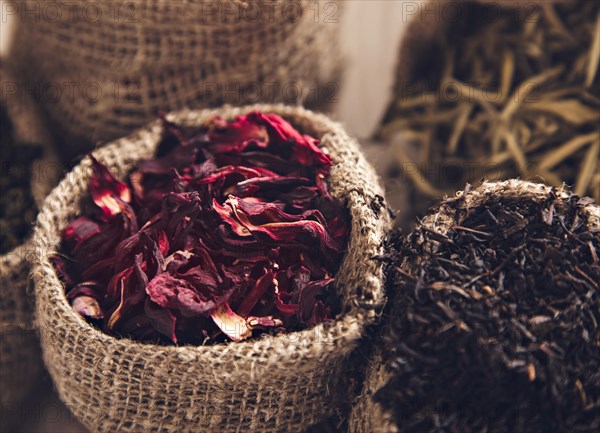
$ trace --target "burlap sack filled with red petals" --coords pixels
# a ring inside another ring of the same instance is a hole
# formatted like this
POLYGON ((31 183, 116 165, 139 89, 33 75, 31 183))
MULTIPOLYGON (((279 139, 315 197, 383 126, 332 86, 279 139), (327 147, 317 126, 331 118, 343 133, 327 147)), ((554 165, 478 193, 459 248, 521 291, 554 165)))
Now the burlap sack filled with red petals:
MULTIPOLYGON (((35 252, 33 275, 35 280, 37 300, 36 316, 40 327, 44 359, 61 398, 84 425, 94 432, 262 432, 269 433, 300 432, 334 414, 349 393, 351 354, 382 308, 384 301, 382 266, 378 259, 389 224, 389 217, 375 173, 365 160, 357 143, 348 137, 341 127, 327 118, 304 109, 279 105, 259 105, 250 107, 178 112, 167 115, 167 120, 181 126, 200 127, 218 114, 228 120, 256 109, 281 116, 298 129, 319 139, 334 163, 328 182, 332 197, 348 208, 351 219, 349 242, 335 280, 343 310, 334 321, 301 331, 239 342, 202 346, 159 346, 106 335, 88 323, 70 306, 50 258, 59 248, 61 232, 80 211, 79 204, 87 192, 87 181, 92 170, 90 160, 86 159, 72 171, 50 195, 39 217, 34 236, 35 252)), ((95 157, 113 172, 125 175, 140 159, 152 156, 165 133, 163 122, 154 122, 130 136, 116 141, 94 152, 95 157)))

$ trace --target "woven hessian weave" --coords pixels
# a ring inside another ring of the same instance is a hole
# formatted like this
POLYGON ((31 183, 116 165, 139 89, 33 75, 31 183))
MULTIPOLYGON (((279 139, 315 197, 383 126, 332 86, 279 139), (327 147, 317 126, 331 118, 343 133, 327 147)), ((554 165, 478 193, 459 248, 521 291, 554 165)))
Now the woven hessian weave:
POLYGON ((75 2, 29 1, 19 7, 20 23, 11 52, 32 89, 38 93, 48 116, 56 127, 56 133, 72 155, 90 150, 96 143, 124 136, 154 119, 158 111, 211 108, 227 104, 281 103, 292 104, 334 102, 340 66, 339 30, 341 17, 341 4, 338 0, 323 2, 296 0, 277 2, 266 0, 219 0, 173 1, 153 0, 122 1, 104 0, 75 2), (23 16, 26 6, 31 12, 23 16))
MULTIPOLYGON (((382 266, 375 258, 382 252, 382 243, 389 225, 388 211, 382 204, 381 191, 375 174, 362 155, 356 142, 348 137, 341 127, 324 116, 299 108, 276 105, 257 105, 252 107, 180 112, 168 115, 167 119, 179 125, 200 126, 216 114, 228 119, 255 109, 282 116, 298 129, 319 138, 335 163, 328 182, 331 194, 348 208, 352 222, 349 244, 336 279, 343 311, 334 322, 298 332, 243 342, 200 347, 164 347, 115 338, 102 333, 84 321, 69 305, 62 286, 49 260, 59 246, 62 229, 79 214, 78 204, 87 192, 87 184, 91 171, 90 162, 87 158, 69 174, 51 194, 39 216, 34 236, 35 250, 34 280, 36 285, 37 313, 45 362, 62 400, 89 429, 95 432, 281 432, 300 431, 334 413, 338 399, 347 393, 344 376, 351 352, 355 349, 366 328, 376 317, 384 302, 382 266)), ((165 132, 161 122, 157 121, 129 137, 115 141, 93 154, 122 178, 140 159, 151 157, 165 132)))
MULTIPOLYGON (((0 257, 0 405, 18 404, 25 397, 37 380, 42 367, 42 363, 38 340, 33 329, 33 297, 29 285, 29 270, 28 255, 31 251, 31 246, 27 242, 23 245, 11 245, 12 250, 0 257)), ((48 133, 33 100, 18 92, 20 84, 3 60, 0 66, 0 80, 2 87, 2 98, 0 103, 11 124, 12 130, 12 139, 17 143, 39 144, 43 147, 45 155, 33 163, 31 177, 31 193, 37 205, 41 206, 43 199, 50 190, 54 180, 57 167, 52 151, 48 133)), ((11 169, 7 161, 2 161, 2 176, 9 176, 11 169)))

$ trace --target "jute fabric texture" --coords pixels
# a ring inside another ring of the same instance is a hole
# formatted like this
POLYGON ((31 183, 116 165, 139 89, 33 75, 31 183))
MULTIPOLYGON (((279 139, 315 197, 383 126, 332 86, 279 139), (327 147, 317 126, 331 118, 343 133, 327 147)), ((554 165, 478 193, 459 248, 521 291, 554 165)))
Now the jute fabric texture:
MULTIPOLYGON (((382 253, 382 244, 390 223, 376 175, 364 158, 357 143, 348 136, 341 127, 324 116, 300 108, 277 105, 259 105, 241 108, 178 112, 167 116, 168 121, 187 126, 201 126, 216 114, 228 119, 255 109, 280 115, 301 131, 319 138, 335 163, 328 182, 332 196, 346 206, 351 216, 351 232, 347 249, 337 276, 337 288, 344 309, 334 322, 290 334, 236 343, 199 347, 166 347, 113 338, 99 331, 84 321, 69 305, 62 286, 49 259, 58 249, 62 229, 80 213, 79 203, 86 194, 91 165, 87 158, 69 174, 51 194, 39 216, 34 236, 35 250, 34 276, 37 300, 36 315, 40 330, 44 359, 61 398, 79 419, 93 432, 280 432, 301 431, 334 413, 340 400, 347 394, 347 365, 367 326, 374 321, 382 309, 384 297, 382 264, 375 258, 382 253)), ((141 159, 151 157, 165 132, 162 122, 157 121, 126 138, 120 139, 95 152, 95 156, 121 178, 141 159)))
MULTIPOLYGON (((33 327, 33 294, 30 285, 28 256, 31 252, 31 244, 27 241, 22 245, 10 245, 11 250, 0 257, 0 404, 19 404, 35 383, 42 369, 42 363, 39 345, 33 327)), ((2 88, 1 108, 10 124, 12 139, 15 143, 23 143, 41 145, 45 155, 33 162, 29 176, 32 196, 38 207, 51 189, 59 167, 53 154, 52 144, 40 114, 33 100, 20 92, 21 84, 16 78, 9 65, 2 59, 0 65, 0 80, 2 88)), ((2 176, 11 176, 11 168, 6 161, 2 161, 2 176)), ((1 146, 9 146, 6 142, 1 146)))
POLYGON ((127 135, 155 118, 158 111, 207 108, 230 104, 238 106, 259 103, 314 104, 333 102, 337 93, 337 79, 341 69, 339 38, 342 1, 293 0, 278 2, 267 0, 138 0, 134 1, 86 0, 79 2, 56 2, 48 0, 28 0, 19 9, 29 8, 30 14, 21 17, 11 55, 17 59, 22 73, 31 87, 39 92, 44 108, 69 157, 91 150, 95 144, 127 135))

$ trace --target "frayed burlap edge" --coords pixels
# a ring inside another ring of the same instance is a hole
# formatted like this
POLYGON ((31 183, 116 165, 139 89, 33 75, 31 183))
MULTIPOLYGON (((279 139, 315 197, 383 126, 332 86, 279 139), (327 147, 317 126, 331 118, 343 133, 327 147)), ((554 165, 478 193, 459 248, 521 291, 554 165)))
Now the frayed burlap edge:
MULTIPOLYGON (((421 225, 444 235, 456 224, 450 204, 462 199, 462 208, 472 208, 488 202, 496 201, 505 198, 516 198, 538 202, 546 200, 554 193, 560 199, 566 200, 572 195, 567 188, 558 189, 543 184, 513 179, 501 182, 486 182, 471 191, 463 191, 457 192, 455 197, 448 198, 443 201, 433 214, 429 215, 422 220, 421 225)), ((591 204, 586 206, 584 210, 590 217, 590 228, 600 227, 600 209, 597 205, 591 204)))
MULTIPOLYGON (((374 257, 380 255, 389 223, 388 211, 381 204, 381 191, 375 174, 362 155, 356 142, 348 137, 341 127, 324 117, 303 109, 278 105, 257 105, 252 107, 180 112, 167 116, 169 120, 182 125, 199 126, 216 114, 228 119, 255 109, 280 114, 301 130, 319 137, 335 163, 329 182, 332 195, 346 205, 351 215, 352 229, 346 254, 337 276, 337 287, 346 309, 335 322, 290 334, 237 343, 200 347, 164 347, 113 338, 95 329, 74 312, 65 297, 64 290, 49 260, 58 248, 61 230, 78 214, 78 203, 87 191, 87 183, 91 170, 88 158, 74 169, 51 194, 39 216, 34 236, 35 250, 34 276, 37 300, 36 316, 39 324, 45 362, 61 398, 89 430, 100 432, 281 432, 300 431, 335 412, 337 398, 345 393, 342 383, 348 357, 357 345, 367 325, 375 319, 384 302, 382 266, 374 257)), ((128 137, 117 141, 95 152, 95 156, 121 177, 140 159, 151 157, 164 132, 164 127, 158 121, 128 137)))
MULTIPOLYGON (((31 243, 25 242, 0 257, 0 405, 18 405, 33 387, 42 369, 42 363, 38 340, 33 329, 34 301, 29 285, 29 264, 26 259, 31 250, 31 243)), ((52 188, 55 177, 47 175, 56 170, 48 170, 53 165, 58 167, 47 129, 33 100, 29 96, 18 93, 19 83, 9 64, 3 58, 0 62, 0 78, 3 94, 1 103, 12 124, 14 139, 19 142, 38 144, 43 147, 45 154, 41 159, 34 161, 31 178, 31 192, 37 207, 41 207, 44 198, 52 188)), ((3 422, 10 421, 3 418, 3 422)))
MULTIPOLYGON (((445 236, 453 226, 462 222, 456 218, 457 201, 461 209, 473 208, 485 204, 508 198, 539 202, 546 201, 554 194, 560 200, 567 200, 573 195, 566 189, 559 189, 536 183, 513 179, 508 181, 498 182, 485 182, 475 189, 457 192, 454 197, 447 197, 426 216, 415 229, 415 233, 420 231, 423 227, 445 236)), ((396 433, 398 429, 391 414, 373 399, 374 394, 393 377, 393 372, 384 359, 381 347, 376 345, 372 357, 367 368, 367 374, 362 392, 355 400, 349 423, 351 433, 396 433)), ((587 204, 582 211, 588 215, 588 228, 593 231, 600 231, 600 206, 593 204, 587 204)), ((415 264, 409 257, 404 257, 401 262, 400 267, 406 269, 414 268, 415 264)), ((431 239, 429 247, 432 253, 440 246, 437 241, 431 239)))

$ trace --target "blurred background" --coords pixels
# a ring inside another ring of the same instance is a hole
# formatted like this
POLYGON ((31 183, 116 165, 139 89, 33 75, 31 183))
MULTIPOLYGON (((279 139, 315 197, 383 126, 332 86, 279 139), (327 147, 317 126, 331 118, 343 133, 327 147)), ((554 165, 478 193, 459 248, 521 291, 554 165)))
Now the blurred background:
MULTIPOLYGON (((393 82, 393 71, 397 58, 397 53, 402 33, 416 6, 422 3, 418 1, 384 0, 344 0, 344 12, 340 16, 339 24, 342 37, 342 47, 345 66, 343 81, 339 95, 339 101, 333 109, 334 117, 343 122, 350 133, 359 137, 369 137, 380 120, 390 99, 393 82)), ((15 2, 0 1, 0 7, 3 12, 0 37, 0 53, 5 53, 12 40, 15 16, 6 14, 6 4, 15 2)))

